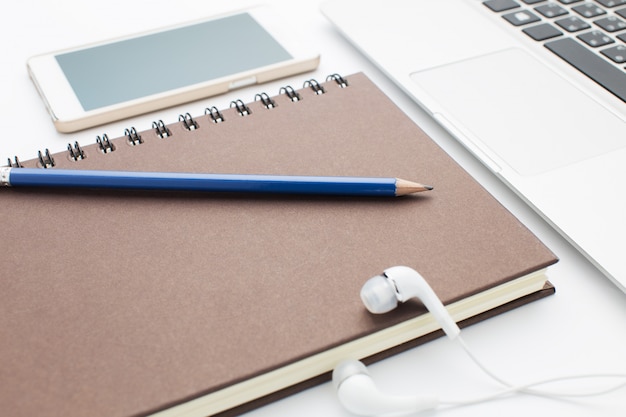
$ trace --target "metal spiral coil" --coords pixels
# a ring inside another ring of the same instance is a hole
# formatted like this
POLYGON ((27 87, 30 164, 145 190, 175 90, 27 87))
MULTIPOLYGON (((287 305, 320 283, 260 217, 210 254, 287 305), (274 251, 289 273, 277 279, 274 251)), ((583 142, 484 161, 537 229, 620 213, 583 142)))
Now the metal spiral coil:
POLYGON ((198 123, 194 120, 190 114, 191 113, 186 113, 183 115, 184 114, 179 115, 179 122, 182 122, 185 129, 189 131, 195 130, 199 127, 198 123))
POLYGON ((208 115, 214 123, 219 123, 224 121, 225 120, 221 112, 214 106, 205 109, 205 115, 208 115))
POLYGON ((325 92, 324 88, 314 79, 311 79, 304 82, 303 87, 305 88, 309 87, 310 88, 318 95, 324 94, 325 92))
POLYGON ((86 156, 85 152, 83 151, 78 142, 79 141, 75 141, 73 145, 69 142, 67 147, 69 154, 69 158, 74 161, 83 160, 86 156))
POLYGON ((265 108, 270 109, 276 107, 276 102, 265 93, 263 92, 264 93, 256 94, 255 97, 255 101, 256 101, 260 100, 264 106, 265 108))
POLYGON ((11 158, 8 158, 8 167, 15 168, 23 167, 17 156, 14 156, 14 161, 11 160, 11 158))
POLYGON ((51 168, 55 166, 55 162, 51 155, 49 151, 50 150, 46 148, 44 152, 40 150, 38 152, 38 159, 41 167, 44 168, 51 168))
POLYGON ((101 136, 97 136, 96 138, 96 142, 101 152, 105 153, 105 154, 113 152, 115 150, 115 146, 111 143, 107 134, 103 134, 101 138, 101 136))
MULTIPOLYGON (((84 159, 88 156, 76 140, 74 144, 68 143, 67 147, 69 159, 76 161, 84 159)), ((106 134, 96 137, 96 142, 100 151, 106 154, 115 151, 115 145, 106 134)), ((135 128, 124 129, 124 135, 128 144, 134 146, 144 143, 144 140, 135 128)), ((39 166, 43 168, 51 168, 56 165, 54 159, 47 148, 44 152, 38 150, 38 158, 39 166)), ((152 123, 152 127, 159 138, 166 138, 173 135, 170 130, 161 119, 152 123)), ((189 113, 179 115, 179 121, 185 129, 190 131, 198 129, 199 125, 189 113)), ((217 107, 213 106, 205 108, 205 113, 213 123, 221 123, 226 119, 217 107)), ((260 101, 265 108, 270 109, 277 107, 276 102, 265 92, 254 95, 254 101, 260 101)), ((285 94, 293 103, 302 100, 301 95, 289 85, 279 89, 279 95, 285 94)), ((234 108, 242 116, 249 116, 252 112, 249 107, 241 100, 235 100, 230 103, 230 108, 234 108)), ((314 79, 304 81, 303 88, 310 88, 317 96, 326 92, 323 86, 314 79)), ((341 89, 348 87, 348 80, 336 73, 326 76, 326 82, 335 81, 341 89)), ((16 155, 13 160, 8 157, 8 168, 24 167, 16 155)))
POLYGON ((143 143, 143 140, 134 127, 129 128, 131 129, 125 129, 124 134, 126 137, 129 144, 135 146, 143 143))
POLYGON ((171 131, 167 128, 162 120, 159 120, 152 123, 152 128, 155 129, 156 135, 160 138, 165 138, 171 136, 171 131))
POLYGON ((230 106, 232 108, 236 108, 236 111, 242 116, 247 116, 251 114, 252 113, 248 106, 246 106, 246 105, 242 100, 238 99, 239 100, 231 101, 230 106))
POLYGON ((326 81, 330 81, 334 80, 341 88, 344 88, 348 86, 348 82, 345 78, 338 74, 330 74, 326 79, 326 81))
POLYGON ((300 101, 301 97, 297 91, 295 90, 290 86, 284 86, 286 87, 281 87, 279 91, 279 94, 283 94, 287 95, 292 102, 300 101))

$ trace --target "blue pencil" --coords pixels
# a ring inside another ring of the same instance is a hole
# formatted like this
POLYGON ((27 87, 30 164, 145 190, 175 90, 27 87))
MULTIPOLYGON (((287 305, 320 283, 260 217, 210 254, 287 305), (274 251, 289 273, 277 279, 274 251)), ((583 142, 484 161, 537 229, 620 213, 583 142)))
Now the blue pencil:
POLYGON ((184 173, 78 170, 0 167, 0 185, 15 187, 47 187, 148 190, 262 193, 304 194, 359 196, 399 196, 433 189, 430 186, 395 178, 369 177, 297 176, 230 174, 184 173))

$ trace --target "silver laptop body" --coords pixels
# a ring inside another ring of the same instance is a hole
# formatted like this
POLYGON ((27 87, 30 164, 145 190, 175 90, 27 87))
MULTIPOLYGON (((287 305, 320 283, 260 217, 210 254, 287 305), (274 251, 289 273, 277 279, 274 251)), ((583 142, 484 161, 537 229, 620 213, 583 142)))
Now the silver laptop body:
POLYGON ((505 1, 451 0, 373 1, 337 0, 323 4, 322 12, 355 46, 377 65, 423 108, 518 194, 622 289, 626 292, 626 62, 626 26, 621 29, 621 20, 626 22, 626 0, 604 0, 596 2, 564 1, 505 1), (566 9, 567 14, 547 17, 540 13, 561 12, 554 4, 566 9), (595 16, 586 18, 584 8, 570 9, 584 4, 595 16), (600 33, 599 18, 612 31, 600 33), (604 46, 588 46, 586 42, 594 43, 593 38, 604 46), (580 20, 590 27, 575 28, 580 20), (593 73, 595 80, 583 72, 593 73))

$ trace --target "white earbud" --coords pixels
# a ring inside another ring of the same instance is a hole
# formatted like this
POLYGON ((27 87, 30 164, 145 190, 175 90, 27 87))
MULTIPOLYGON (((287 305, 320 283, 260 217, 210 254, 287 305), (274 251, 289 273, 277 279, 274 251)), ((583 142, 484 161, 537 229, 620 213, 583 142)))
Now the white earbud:
POLYGON ((396 413, 404 413, 417 412, 436 408, 439 403, 437 399, 432 397, 397 396, 384 394, 377 388, 363 363, 355 360, 346 360, 338 365, 333 371, 332 379, 340 402, 347 410, 356 415, 369 416, 396 413))
POLYGON ((361 299, 370 313, 381 314, 393 310, 399 302, 404 302, 412 298, 419 298, 437 321, 448 337, 458 343, 481 370, 505 387, 504 389, 485 396, 460 401, 440 400, 434 397, 396 396, 382 393, 375 385, 363 363, 355 360, 346 360, 334 368, 332 378, 339 400, 346 409, 355 414, 365 416, 414 413, 439 407, 451 407, 479 403, 517 392, 555 398, 580 397, 600 395, 626 387, 626 374, 602 374, 571 376, 547 379, 519 385, 512 385, 487 369, 469 349, 460 335, 460 329, 429 285, 417 271, 405 266, 397 266, 386 269, 383 273, 368 280, 361 289, 361 299), (611 387, 583 393, 554 392, 534 388, 546 384, 590 378, 615 379, 622 381, 611 387))
MULTIPOLYGON (((366 307, 371 313, 380 314, 388 312, 396 308, 399 302, 405 302, 412 298, 419 298, 441 326, 445 333, 452 339, 456 338, 461 331, 432 289, 420 274, 413 269, 405 266, 396 266, 387 269, 380 275, 374 276, 363 285, 361 292, 361 298, 366 307)), ((334 369, 332 378, 339 400, 346 409, 355 414, 367 416, 394 413, 405 413, 422 411, 436 408, 440 402, 434 397, 398 396, 384 394, 376 386, 370 376, 364 364, 355 360, 348 360, 341 363, 334 369)))
POLYGON ((393 310, 399 302, 405 302, 412 298, 419 298, 441 326, 448 337, 452 339, 456 338, 460 332, 459 328, 430 286, 418 272, 411 268, 404 266, 395 266, 385 270, 382 275, 378 275, 368 280, 361 289, 361 299, 369 311, 376 314, 381 314, 393 310))

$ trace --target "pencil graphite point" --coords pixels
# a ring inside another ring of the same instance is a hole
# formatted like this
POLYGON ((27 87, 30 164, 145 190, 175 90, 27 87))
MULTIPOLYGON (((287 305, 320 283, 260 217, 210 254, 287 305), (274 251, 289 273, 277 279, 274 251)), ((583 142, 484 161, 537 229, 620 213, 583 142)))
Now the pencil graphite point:
POLYGON ((396 196, 401 196, 414 193, 433 190, 433 186, 418 183, 397 178, 396 181, 396 196))

